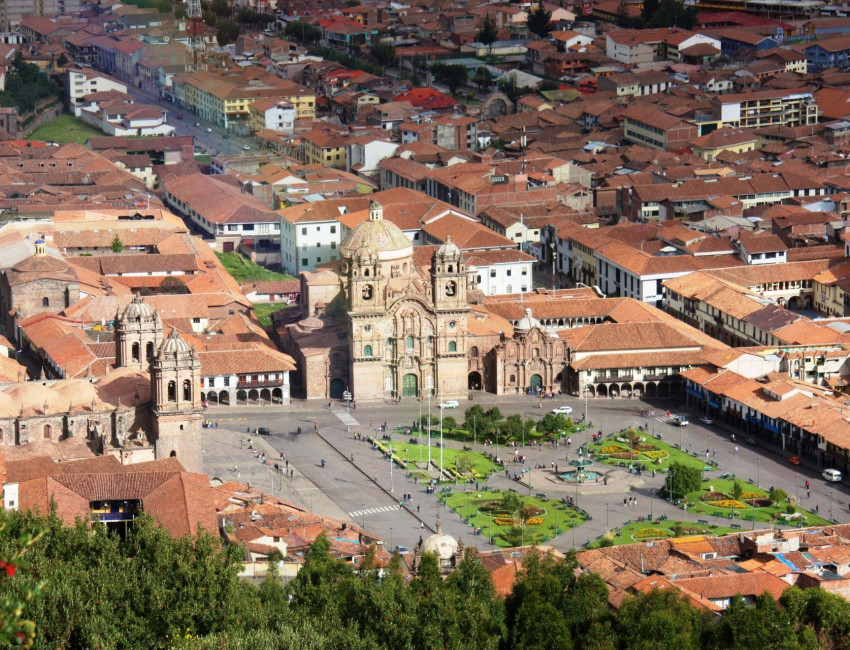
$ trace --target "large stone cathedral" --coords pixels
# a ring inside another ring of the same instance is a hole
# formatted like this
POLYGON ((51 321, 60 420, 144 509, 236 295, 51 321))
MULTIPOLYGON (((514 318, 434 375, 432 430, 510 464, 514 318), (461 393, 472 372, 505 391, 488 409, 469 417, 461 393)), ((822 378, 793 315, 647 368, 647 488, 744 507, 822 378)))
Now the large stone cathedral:
POLYGON ((341 259, 335 269, 302 274, 301 320, 289 326, 285 348, 297 358, 303 394, 307 397, 340 397, 346 389, 353 391, 356 399, 433 396, 454 397, 465 395, 468 388, 467 356, 470 345, 468 326, 471 309, 468 298, 473 279, 457 246, 450 241, 432 251, 430 260, 422 258, 399 227, 383 218, 382 206, 373 201, 367 220, 355 227, 341 245, 341 259))

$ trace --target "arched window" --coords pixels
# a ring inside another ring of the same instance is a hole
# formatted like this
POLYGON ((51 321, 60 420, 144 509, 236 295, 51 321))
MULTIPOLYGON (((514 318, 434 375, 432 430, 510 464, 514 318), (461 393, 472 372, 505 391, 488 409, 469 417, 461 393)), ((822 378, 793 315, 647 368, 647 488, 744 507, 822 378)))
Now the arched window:
POLYGON ((457 345, 455 341, 450 341, 448 345, 448 351, 451 352, 456 352, 457 350, 457 345))
POLYGON ((364 273, 365 276, 369 278, 370 272, 369 268, 365 268, 364 273))
POLYGON ((539 357, 539 352, 540 352, 538 348, 533 348, 532 352, 532 356, 536 358, 539 357))
POLYGON ((45 296, 42 300, 42 306, 45 307, 49 307, 50 305, 49 298, 45 296))
POLYGON ((365 301, 371 300, 373 293, 373 289, 372 285, 365 285, 362 290, 362 299, 365 301))
POLYGON ((45 424, 43 430, 43 436, 45 440, 50 440, 52 435, 52 429, 51 425, 47 424, 45 424))
POLYGON ((131 356, 133 361, 140 361, 140 346, 138 342, 134 342, 131 346, 131 356))
POLYGON ((453 265, 449 264, 447 270, 448 273, 452 273, 453 271, 453 265))
POLYGON ((191 381, 187 379, 183 383, 183 401, 192 401, 192 388, 191 381))
POLYGON ((474 358, 478 357, 478 350, 477 346, 473 346, 470 350, 470 357, 474 358))
POLYGON ((445 293, 447 297, 452 297, 456 295, 457 287, 456 283, 453 281, 451 281, 446 283, 445 293))
POLYGON ((476 283, 479 284, 481 284, 482 280, 482 276, 479 274, 475 277, 477 277, 476 283))
POLYGON ((148 342, 146 345, 146 358, 149 362, 153 359, 154 355, 154 346, 153 342, 148 342))
POLYGON ((167 387, 167 401, 172 402, 176 402, 176 386, 174 381, 169 381, 167 387))
POLYGON ((365 345, 364 348, 364 356, 369 357, 371 357, 373 353, 372 350, 372 346, 370 345, 365 345))
POLYGON ((516 376, 514 375, 510 375, 509 379, 509 383, 513 385, 516 381, 516 376))
POLYGON ((407 336, 405 340, 406 348, 408 350, 413 350, 414 348, 414 338, 411 336, 407 336))

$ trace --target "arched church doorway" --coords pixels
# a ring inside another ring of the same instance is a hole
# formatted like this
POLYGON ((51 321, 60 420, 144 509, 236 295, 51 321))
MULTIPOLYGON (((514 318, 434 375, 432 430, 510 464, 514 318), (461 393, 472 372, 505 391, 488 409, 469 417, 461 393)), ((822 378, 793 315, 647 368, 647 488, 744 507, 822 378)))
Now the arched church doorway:
POLYGON ((531 389, 536 391, 542 388, 542 377, 538 374, 533 374, 530 379, 530 385, 529 383, 531 389))
POLYGON ((340 378, 336 378, 331 381, 330 386, 330 399, 340 399, 342 398, 345 387, 343 380, 340 378))
POLYGON ((403 376, 402 387, 402 397, 418 397, 418 377, 414 374, 407 374, 403 376))
POLYGON ((482 380, 480 372, 474 371, 469 373, 468 378, 468 390, 481 390, 482 386, 482 380))

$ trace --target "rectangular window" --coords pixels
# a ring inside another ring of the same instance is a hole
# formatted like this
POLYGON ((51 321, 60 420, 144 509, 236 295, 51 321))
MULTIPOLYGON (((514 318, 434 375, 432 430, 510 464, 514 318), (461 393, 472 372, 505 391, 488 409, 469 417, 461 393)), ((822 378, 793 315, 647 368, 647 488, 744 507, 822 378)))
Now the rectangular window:
POLYGON ((332 240, 330 247, 333 251, 336 247, 336 242, 333 242, 332 240))
POLYGON ((331 224, 330 229, 331 234, 335 234, 336 232, 336 226, 331 224))
POLYGON ((224 385, 225 387, 229 387, 230 385, 230 378, 229 376, 225 376, 224 379, 224 385))
POLYGON ((307 229, 306 227, 302 227, 302 235, 307 235, 307 229))
POLYGON ((304 267, 308 266, 308 258, 302 258, 302 263, 300 264, 304 267))
POLYGON ((506 272, 506 276, 509 277, 513 274, 512 273, 511 269, 508 269, 506 272))
POLYGON ((495 278, 496 276, 496 271, 493 269, 491 269, 490 272, 490 278, 495 278))

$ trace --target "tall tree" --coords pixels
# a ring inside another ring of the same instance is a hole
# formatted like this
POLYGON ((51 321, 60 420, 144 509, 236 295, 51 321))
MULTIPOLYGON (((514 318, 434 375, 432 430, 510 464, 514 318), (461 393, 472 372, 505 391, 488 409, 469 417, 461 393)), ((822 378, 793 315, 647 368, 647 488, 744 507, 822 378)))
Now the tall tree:
POLYGON ((487 14, 481 27, 478 31, 476 37, 476 41, 488 46, 488 52, 492 52, 492 44, 498 39, 498 29, 495 23, 491 18, 489 14, 487 14))
POLYGON ((545 9, 542 0, 538 0, 537 4, 529 9, 526 25, 528 30, 542 39, 547 38, 552 30, 550 25, 552 16, 552 12, 545 9))

